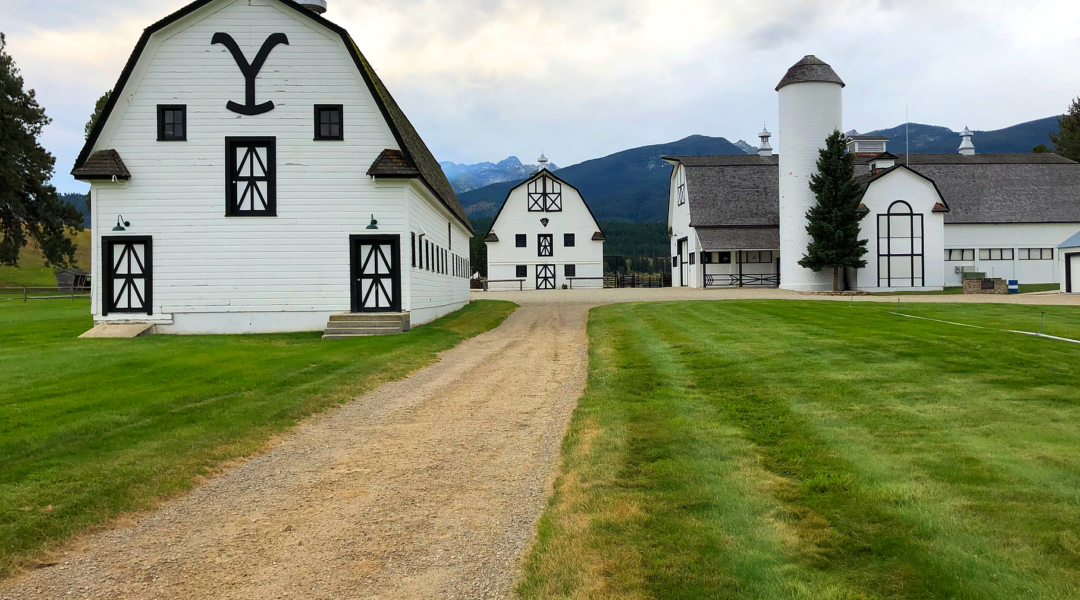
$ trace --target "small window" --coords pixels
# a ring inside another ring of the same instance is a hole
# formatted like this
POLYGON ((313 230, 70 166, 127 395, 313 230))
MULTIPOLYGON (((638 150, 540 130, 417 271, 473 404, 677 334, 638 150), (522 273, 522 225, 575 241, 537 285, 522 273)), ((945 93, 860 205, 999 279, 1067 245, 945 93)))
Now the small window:
POLYGON ((1014 250, 1010 248, 1004 249, 997 248, 995 249, 980 249, 979 254, 979 259, 982 260, 994 261, 1005 260, 1014 260, 1014 250))
POLYGON ((677 268, 679 265, 679 260, 678 256, 673 256, 672 259, 672 264, 673 268, 677 268))
POLYGON ((431 269, 431 246, 429 240, 425 239, 424 242, 424 251, 423 255, 424 261, 424 266, 423 268, 430 271, 431 269))
POLYGON ((685 184, 680 184, 677 189, 677 204, 681 206, 685 204, 686 200, 686 188, 685 184))
POLYGON ((518 248, 527 248, 527 234, 515 234, 516 246, 518 248))
POLYGON ((974 249, 947 249, 945 252, 945 261, 973 261, 975 258, 975 253, 974 249))
POLYGON ((572 264, 564 265, 564 277, 576 277, 576 265, 572 264))
POLYGON ((527 278, 527 265, 516 265, 516 278, 527 278))
POLYGON ((696 256, 696 252, 693 252, 689 254, 689 262, 690 266, 695 264, 696 256))
POLYGON ((343 105, 315 105, 315 140, 343 140, 343 105))
POLYGON ((565 233, 564 236, 564 247, 575 247, 575 234, 571 233, 565 233))
POLYGON ((226 165, 227 173, 226 216, 276 216, 276 139, 271 137, 253 138, 227 137, 226 142, 226 165))
POLYGON ((411 232, 411 266, 415 268, 416 266, 416 236, 415 232, 411 232))
POLYGON ((1053 249, 1049 248, 1024 248, 1018 250, 1018 256, 1019 260, 1053 260, 1053 249))
POLYGON ((716 258, 717 258, 716 262, 719 264, 730 264, 732 259, 731 252, 718 252, 716 258))
POLYGON ((158 128, 157 137, 158 141, 186 141, 186 105, 158 105, 158 128))

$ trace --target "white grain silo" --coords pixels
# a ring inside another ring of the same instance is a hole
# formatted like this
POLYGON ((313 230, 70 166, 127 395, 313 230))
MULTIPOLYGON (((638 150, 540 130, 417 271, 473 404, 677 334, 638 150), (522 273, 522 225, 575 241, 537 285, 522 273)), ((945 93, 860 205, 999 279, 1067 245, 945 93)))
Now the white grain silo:
POLYGON ((810 238, 806 230, 806 213, 815 203, 815 197, 809 188, 810 178, 817 171, 816 164, 827 137, 837 130, 842 130, 842 89, 845 85, 829 65, 812 55, 808 55, 791 67, 776 88, 779 94, 779 133, 781 146, 779 162, 781 288, 801 291, 832 289, 832 272, 824 270, 817 273, 799 266, 798 262, 805 254, 810 238))

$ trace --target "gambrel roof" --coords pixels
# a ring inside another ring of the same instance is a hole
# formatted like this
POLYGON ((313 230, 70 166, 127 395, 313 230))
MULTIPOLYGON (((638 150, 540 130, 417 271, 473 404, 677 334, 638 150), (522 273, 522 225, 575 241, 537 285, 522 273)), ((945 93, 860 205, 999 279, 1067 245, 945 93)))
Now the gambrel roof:
POLYGON ((750 226, 779 226, 779 189, 778 156, 763 157, 754 155, 687 156, 662 157, 667 161, 680 163, 683 167, 686 180, 691 227, 750 226))
MULTIPOLYGON (((599 223, 581 192, 574 186, 547 169, 538 169, 527 178, 509 190, 506 197, 501 205, 492 222, 491 229, 493 229, 513 192, 519 188, 545 175, 574 190, 579 196, 593 220, 596 230, 592 238, 593 241, 599 241, 606 240, 606 236, 600 227, 599 223)), ((485 241, 499 242, 498 237, 489 233, 485 241)))
MULTIPOLYGON (((943 212, 945 224, 987 223, 1053 223, 1080 222, 1080 164, 1057 155, 1045 154, 987 154, 966 156, 958 154, 911 154, 909 161, 871 175, 869 163, 878 157, 855 157, 856 181, 865 186, 895 170, 903 168, 933 183, 942 199, 942 205, 934 212, 943 212)), ((715 156, 665 157, 668 161, 680 163, 684 167, 691 224, 695 227, 771 226, 779 225, 779 156, 727 155, 715 156)))
MULTIPOLYGON (((374 70, 345 29, 290 0, 273 0, 339 35, 345 45, 400 148, 407 165, 417 170, 416 176, 461 223, 470 232, 475 233, 465 211, 440 166, 374 70)), ((196 0, 145 29, 127 62, 103 110, 76 161, 72 175, 85 166, 100 135, 150 39, 157 32, 209 4, 221 0, 196 0)))

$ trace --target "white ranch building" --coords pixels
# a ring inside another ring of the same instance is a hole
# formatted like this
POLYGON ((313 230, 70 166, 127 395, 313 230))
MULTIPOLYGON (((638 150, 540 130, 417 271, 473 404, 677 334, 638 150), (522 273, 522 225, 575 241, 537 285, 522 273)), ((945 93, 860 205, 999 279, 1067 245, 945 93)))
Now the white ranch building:
POLYGON ((347 32, 319 15, 327 8, 324 0, 198 0, 145 29, 71 173, 91 184, 93 248, 92 312, 96 323, 127 322, 152 323, 161 333, 244 333, 321 330, 326 326, 329 334, 399 331, 458 309, 469 302, 469 221, 437 162, 347 32), (369 322, 361 318, 365 313, 386 313, 369 322), (366 323, 364 328, 344 331, 348 324, 366 323))
MULTIPOLYGON (((962 272, 969 271, 1026 283, 1058 283, 1064 260, 1057 247, 1080 228, 1080 164, 1053 154, 976 154, 971 132, 965 128, 957 154, 913 154, 902 160, 887 151, 887 137, 850 136, 847 150, 855 155, 856 179, 863 191, 861 237, 868 240, 867 268, 845 273, 847 287, 870 291, 933 290, 962 285, 962 272)), ((665 157, 674 166, 670 181, 668 221, 673 265, 673 285, 695 287, 765 285, 803 291, 832 289, 832 271, 813 272, 798 265, 809 242, 804 215, 816 201, 808 186, 821 148, 832 131, 842 130, 841 91, 845 84, 827 64, 809 55, 792 67, 778 86, 780 127, 784 152, 774 156, 768 130, 762 132, 758 155, 665 157)))
POLYGON ((603 288, 604 235, 593 214, 578 190, 546 168, 547 159, 541 155, 539 169, 525 181, 509 191, 486 237, 489 290, 554 289, 564 286, 576 288, 603 288))

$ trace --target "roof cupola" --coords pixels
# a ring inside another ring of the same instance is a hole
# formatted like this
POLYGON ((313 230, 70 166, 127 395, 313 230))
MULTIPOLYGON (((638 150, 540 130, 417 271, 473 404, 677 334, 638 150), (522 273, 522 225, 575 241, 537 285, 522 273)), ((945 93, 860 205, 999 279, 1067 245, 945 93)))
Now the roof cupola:
POLYGON ((327 0, 297 0, 297 3, 304 8, 310 10, 310 11, 320 15, 324 14, 327 10, 327 0))
POLYGON ((767 129, 763 124, 763 129, 759 135, 760 142, 757 154, 764 157, 773 155, 773 149, 769 141, 772 134, 767 129))
POLYGON ((549 160, 546 157, 542 151, 541 155, 538 159, 538 167, 537 171, 541 171, 548 170, 548 164, 549 160))
POLYGON ((973 133, 966 125, 964 131, 960 134, 962 138, 962 142, 959 148, 959 154, 967 156, 975 155, 975 148, 972 141, 973 133))

